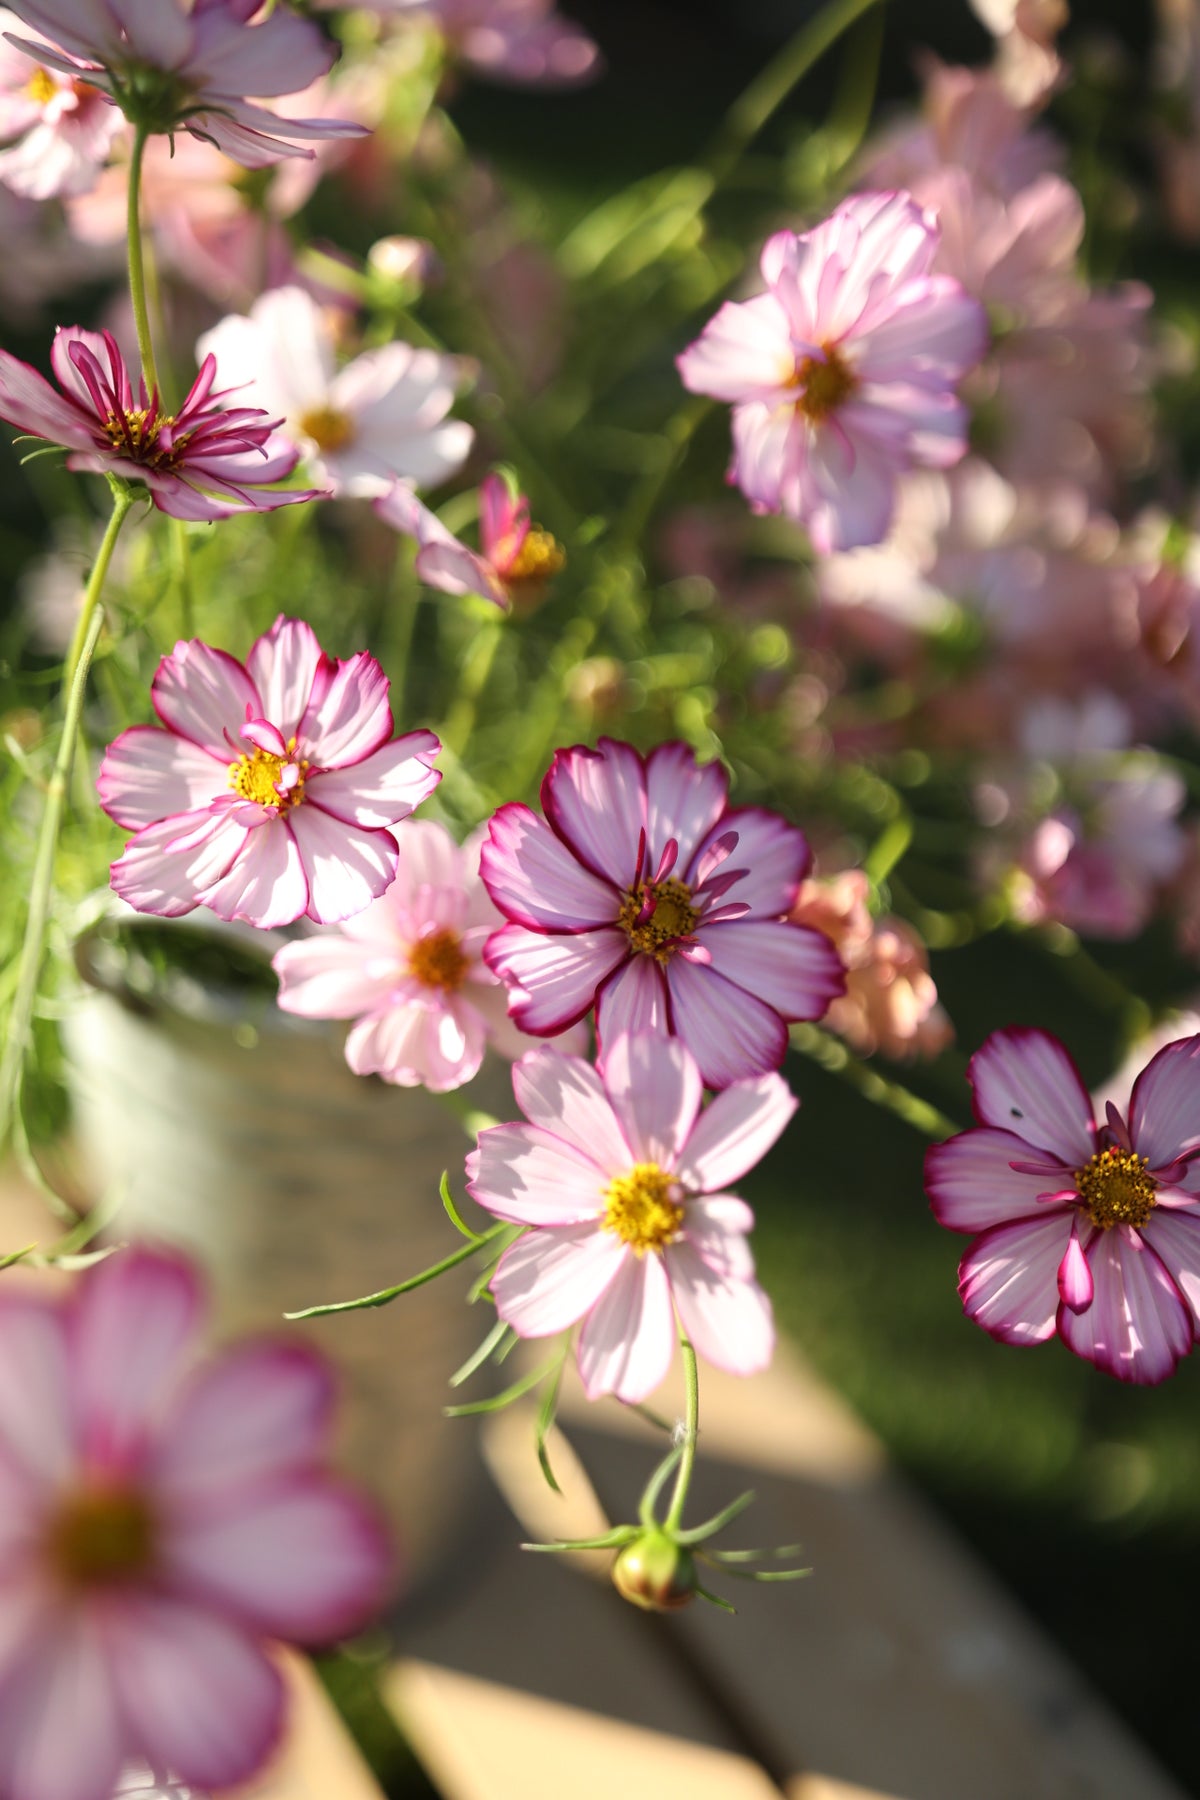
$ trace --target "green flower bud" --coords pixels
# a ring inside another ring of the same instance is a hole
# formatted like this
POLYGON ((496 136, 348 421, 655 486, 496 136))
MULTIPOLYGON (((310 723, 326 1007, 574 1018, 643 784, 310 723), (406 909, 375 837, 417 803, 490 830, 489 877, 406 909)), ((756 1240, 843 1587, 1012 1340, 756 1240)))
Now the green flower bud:
POLYGON ((658 1611, 678 1610, 692 1601, 696 1585, 696 1568, 691 1552, 658 1527, 644 1531, 620 1551, 613 1564, 612 1579, 619 1593, 627 1600, 645 1610, 658 1611))

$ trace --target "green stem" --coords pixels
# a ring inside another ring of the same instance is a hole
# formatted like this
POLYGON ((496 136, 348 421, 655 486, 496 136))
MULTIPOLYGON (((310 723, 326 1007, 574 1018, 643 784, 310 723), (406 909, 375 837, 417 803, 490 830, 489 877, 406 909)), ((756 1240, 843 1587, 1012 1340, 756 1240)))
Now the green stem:
POLYGON ((43 963, 58 841, 94 651, 103 625, 102 591, 120 529, 133 502, 133 494, 114 483, 112 513, 85 591, 81 611, 67 665, 65 683, 67 695, 61 740, 47 789, 31 878, 27 919, 18 964, 15 993, 0 1070, 0 1141, 7 1140, 19 1099, 23 1067, 29 1045, 38 984, 43 963))
POLYGON ((699 1384, 696 1354, 689 1340, 681 1335, 686 1391, 686 1418, 679 1465, 674 1485, 670 1507, 664 1523, 664 1530, 669 1533, 680 1528, 692 1476, 697 1448, 699 1425, 699 1384))
POLYGON ((194 631, 194 599, 191 579, 190 544, 186 526, 182 520, 172 518, 170 522, 172 541, 175 559, 175 572, 180 612, 180 630, 183 638, 190 639, 194 631))
POLYGON ((840 1041, 816 1025, 799 1023, 791 1028, 792 1046, 830 1072, 838 1075, 867 1099, 891 1112, 917 1132, 934 1140, 941 1140, 965 1128, 900 1083, 886 1079, 855 1057, 840 1041))
POLYGON ((135 136, 129 164, 127 202, 127 248, 129 284, 144 380, 152 396, 159 387, 149 316, 144 252, 140 219, 140 190, 143 159, 148 133, 143 125, 135 127, 135 136))

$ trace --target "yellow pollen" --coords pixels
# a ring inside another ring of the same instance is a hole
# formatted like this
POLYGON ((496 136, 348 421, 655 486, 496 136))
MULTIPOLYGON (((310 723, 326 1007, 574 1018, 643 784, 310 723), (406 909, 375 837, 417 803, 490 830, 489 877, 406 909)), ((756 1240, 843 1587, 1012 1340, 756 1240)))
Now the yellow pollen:
POLYGON ((465 978, 470 963, 462 949, 458 934, 448 929, 441 929, 432 932, 414 942, 408 951, 408 973, 423 985, 451 992, 458 989, 465 978))
POLYGON ((561 572, 566 560, 564 550, 552 534, 534 526, 528 532, 519 550, 505 573, 504 578, 509 584, 538 584, 548 581, 561 572))
POLYGON ((159 450, 158 442, 162 429, 176 423, 173 415, 158 414, 151 423, 148 409, 135 409, 121 415, 110 415, 104 428, 114 449, 133 460, 155 467, 169 466, 175 462, 186 444, 190 434, 185 434, 175 439, 169 450, 159 450))
POLYGON ((49 1526, 46 1545, 52 1565, 70 1588, 91 1588, 146 1574, 155 1561, 157 1547, 155 1521, 145 1501, 135 1493, 119 1488, 100 1488, 76 1494, 67 1499, 49 1526))
POLYGON ((1156 1204, 1156 1181, 1148 1172, 1147 1159, 1132 1152, 1113 1146, 1095 1154, 1083 1168, 1075 1171, 1075 1184, 1083 1207, 1095 1225, 1105 1231, 1118 1224, 1140 1227, 1145 1224, 1156 1204))
POLYGON ((623 1175, 615 1177, 608 1186, 603 1228, 616 1234, 640 1257, 648 1250, 660 1251, 677 1237, 684 1218, 684 1208, 681 1202, 683 1191, 677 1179, 653 1163, 638 1163, 623 1175))
MULTIPOLYGON (((256 748, 252 753, 244 754, 229 766, 229 787, 243 799, 260 805, 285 811, 303 800, 304 777, 309 765, 305 762, 298 763, 299 777, 293 787, 281 792, 279 786, 284 768, 288 766, 289 759, 256 748)), ((294 749, 295 738, 289 742, 289 750, 294 749)))
POLYGON ((356 428, 350 416, 331 407, 322 405, 306 412, 300 417, 299 426, 301 432, 311 439, 321 451, 329 453, 341 450, 353 440, 356 434, 356 428))
POLYGON ((618 913, 618 923, 624 928, 632 949, 652 955, 664 965, 674 953, 677 940, 688 937, 695 928, 699 915, 691 903, 691 890, 685 883, 672 877, 655 884, 640 883, 627 893, 618 913), (647 918, 641 918, 647 898, 654 902, 647 918))
POLYGON ((812 423, 819 424, 845 402, 859 385, 859 379, 834 347, 824 344, 824 361, 806 356, 797 363, 791 385, 800 390, 795 403, 798 411, 812 423))
POLYGON ((58 85, 46 68, 37 67, 27 83, 25 91, 31 100, 42 106, 49 104, 56 96, 59 90, 58 85))

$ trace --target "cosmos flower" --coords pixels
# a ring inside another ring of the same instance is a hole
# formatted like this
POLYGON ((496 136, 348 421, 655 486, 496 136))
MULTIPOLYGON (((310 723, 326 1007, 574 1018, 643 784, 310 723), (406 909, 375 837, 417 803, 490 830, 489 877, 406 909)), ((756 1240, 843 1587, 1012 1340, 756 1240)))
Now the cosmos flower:
POLYGON ((0 153, 0 181, 16 192, 35 200, 83 194, 95 184, 117 134, 125 127, 123 119, 98 88, 56 69, 39 67, 31 71, 28 57, 7 41, 7 35, 21 23, 7 8, 0 11, 0 75, 0 139, 7 145, 0 153))
POLYGON ((744 1201, 728 1191, 775 1144, 797 1106, 781 1077, 771 1074, 736 1083, 702 1109, 702 1076, 693 1057, 680 1042, 643 1032, 615 1040, 601 1076, 585 1062, 546 1046, 528 1054, 514 1067, 514 1092, 527 1121, 484 1129, 467 1163, 469 1193, 495 1216, 529 1227, 503 1254, 490 1284, 498 1315, 523 1337, 553 1336, 582 1320, 576 1354, 589 1398, 611 1393, 628 1402, 641 1401, 663 1380, 671 1361, 678 1325, 704 1359, 735 1374, 748 1375, 767 1366, 775 1343, 770 1302, 754 1278, 754 1263, 746 1241, 754 1219, 744 1201))
MULTIPOLYGON (((428 21, 441 34, 448 56, 484 78, 517 86, 571 87, 597 77, 604 67, 597 46, 578 26, 555 11, 554 0, 368 0, 363 10, 409 19, 428 21)), ((320 7, 330 8, 340 0, 316 0, 320 7)))
POLYGON ((453 594, 477 593, 503 607, 536 600, 565 563, 564 551, 551 534, 531 524, 528 500, 499 473, 487 475, 479 488, 479 523, 481 550, 478 554, 459 541, 404 483, 398 483, 374 505, 376 513, 396 530, 417 540, 416 575, 428 586, 453 594))

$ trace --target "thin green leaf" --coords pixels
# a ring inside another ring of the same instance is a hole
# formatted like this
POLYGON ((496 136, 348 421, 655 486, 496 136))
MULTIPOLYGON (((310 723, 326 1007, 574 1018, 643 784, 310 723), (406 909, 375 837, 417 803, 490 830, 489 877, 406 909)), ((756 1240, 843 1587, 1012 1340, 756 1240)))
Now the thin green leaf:
POLYGON ((813 1573, 810 1567, 781 1570, 771 1570, 728 1567, 723 1566, 723 1572, 733 1578, 747 1581, 764 1582, 784 1582, 802 1579, 813 1573))
POLYGON ((655 1508, 663 1488, 680 1461, 683 1451, 683 1444, 676 1444, 655 1469, 639 1502, 639 1518, 643 1526, 650 1530, 657 1522, 655 1508))
POLYGON ((674 1433, 675 1421, 667 1419, 643 1403, 625 1403, 625 1409, 635 1413, 644 1419, 655 1428, 669 1435, 674 1433))
POLYGON ((462 1220, 451 1195, 448 1179, 448 1171, 443 1171, 439 1191, 444 1210, 451 1222, 463 1237, 476 1244, 482 1241, 480 1236, 462 1220))
POLYGON ((5 1269, 21 1262, 38 1250, 36 1241, 15 1252, 3 1254, 0 1258, 0 1269, 5 1269))
POLYGON ((545 1553, 619 1548, 632 1541, 638 1536, 638 1528, 631 1526, 620 1526, 601 1536, 569 1540, 560 1540, 546 1543, 538 1542, 523 1542, 519 1548, 530 1552, 545 1553))
POLYGON ((702 1524, 676 1533, 677 1541, 686 1545, 698 1544, 715 1535, 749 1506, 753 1503, 755 1496, 753 1491, 746 1491, 720 1512, 702 1524))
POLYGON ((698 1597, 732 1615, 736 1615, 736 1608, 729 1602, 701 1586, 697 1585, 694 1590, 698 1597))
POLYGON ((418 1288, 467 1260, 508 1227, 499 1224, 490 1231, 423 1272, 393 1287, 351 1301, 321 1304, 284 1314, 286 1320, 295 1321, 384 1306, 401 1296, 418 1288))
POLYGON ((546 1444, 546 1438, 555 1419, 566 1355, 566 1346, 542 1399, 535 1424, 535 1450, 543 1476, 551 1490, 561 1495, 562 1491, 552 1469, 546 1444))
POLYGON ((797 1544, 775 1548, 757 1548, 733 1551, 727 1550, 708 1550, 703 1553, 704 1560, 717 1564, 747 1563, 768 1558, 779 1558, 802 1554, 802 1546, 797 1544))
POLYGON ((520 1378, 499 1394, 485 1399, 444 1408, 445 1417, 453 1417, 489 1413, 501 1410, 536 1387, 554 1367, 556 1359, 551 1359, 520 1378))
POLYGON ((449 1379, 449 1385, 456 1387, 460 1386, 486 1362, 511 1329, 503 1320, 497 1320, 482 1342, 454 1374, 449 1379))

